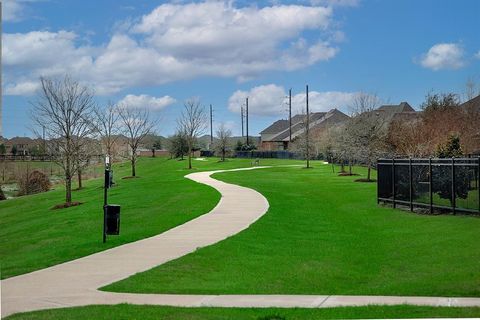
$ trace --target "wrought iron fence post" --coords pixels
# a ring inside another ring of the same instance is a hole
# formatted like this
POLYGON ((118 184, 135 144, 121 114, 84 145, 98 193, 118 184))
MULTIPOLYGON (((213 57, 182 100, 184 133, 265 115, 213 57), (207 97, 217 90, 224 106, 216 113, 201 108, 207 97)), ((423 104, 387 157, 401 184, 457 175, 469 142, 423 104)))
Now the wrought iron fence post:
POLYGON ((379 184, 380 178, 379 180, 380 175, 378 173, 380 171, 379 168, 379 159, 377 159, 377 175, 378 175, 377 178, 377 206, 380 202, 379 197, 380 187, 379 189, 379 184))
POLYGON ((395 162, 395 158, 392 158, 392 194, 393 204, 393 208, 396 208, 395 195, 395 162))
POLYGON ((429 190, 430 214, 434 213, 433 212, 433 198, 432 181, 432 160, 433 159, 429 158, 429 190))
POLYGON ((413 183, 412 166, 412 160, 413 159, 409 158, 409 175, 410 187, 409 189, 410 211, 413 211, 413 183))
POLYGON ((452 162, 451 171, 452 177, 451 181, 452 195, 452 201, 451 201, 453 213, 455 216, 456 212, 455 209, 456 205, 455 186, 455 159, 456 158, 452 157, 452 162))

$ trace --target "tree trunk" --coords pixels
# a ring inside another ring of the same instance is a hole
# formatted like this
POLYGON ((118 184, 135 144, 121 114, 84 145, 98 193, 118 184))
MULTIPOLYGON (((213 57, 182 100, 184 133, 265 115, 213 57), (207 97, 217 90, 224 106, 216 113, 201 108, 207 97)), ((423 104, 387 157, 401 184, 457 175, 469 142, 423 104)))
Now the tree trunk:
POLYGON ((349 174, 352 175, 352 161, 350 158, 349 163, 349 174))
POLYGON ((225 150, 222 150, 222 161, 225 161, 225 150))
POLYGON ((371 173, 371 167, 372 166, 368 165, 367 178, 368 181, 370 181, 371 173))
MULTIPOLYGON (((67 203, 71 203, 72 201, 72 194, 71 196, 72 190, 72 179, 71 164, 71 160, 67 154, 66 160, 65 175, 66 198, 65 196, 66 202, 67 203)), ((67 143, 68 145, 68 140, 67 143)))
POLYGON ((188 157, 188 169, 192 169, 192 150, 189 150, 188 157))
POLYGON ((72 187, 71 189, 72 181, 71 177, 68 173, 66 176, 65 184, 66 188, 66 198, 65 196, 66 203, 71 203, 72 201, 72 187))
POLYGON ((132 157, 131 161, 132 173, 132 177, 135 177, 136 175, 136 162, 134 158, 132 157))
POLYGON ((79 168, 77 173, 78 181, 78 189, 82 189, 83 185, 82 187, 82 172, 79 168))

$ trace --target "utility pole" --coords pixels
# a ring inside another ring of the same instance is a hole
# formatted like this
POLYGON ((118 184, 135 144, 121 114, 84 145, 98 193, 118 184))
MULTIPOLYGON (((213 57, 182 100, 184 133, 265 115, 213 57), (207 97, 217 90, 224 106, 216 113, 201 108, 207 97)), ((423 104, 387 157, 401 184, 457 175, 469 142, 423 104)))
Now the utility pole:
MULTIPOLYGON (((0 136, 4 135, 3 134, 3 128, 2 124, 3 119, 2 116, 3 98, 3 94, 2 90, 3 84, 2 72, 0 72, 0 136)), ((2 26, 3 20, 2 16, 3 12, 2 11, 2 7, 3 3, 1 1, 0 3, 0 52, 1 54, 2 50, 2 26)), ((0 54, 0 66, 2 65, 2 55, 0 54)))
POLYGON ((310 124, 309 117, 309 89, 307 84, 306 87, 306 115, 307 113, 306 122, 306 154, 307 168, 310 168, 309 163, 310 152, 309 137, 309 122, 310 124))
POLYGON ((249 145, 249 117, 248 100, 248 96, 246 99, 246 144, 249 145))
POLYGON ((210 145, 209 150, 213 144, 213 115, 212 104, 210 104, 210 145))
POLYGON ((291 89, 289 89, 289 142, 293 141, 292 140, 292 117, 291 112, 292 100, 291 89))
POLYGON ((241 136, 244 137, 244 108, 242 104, 241 107, 241 136))

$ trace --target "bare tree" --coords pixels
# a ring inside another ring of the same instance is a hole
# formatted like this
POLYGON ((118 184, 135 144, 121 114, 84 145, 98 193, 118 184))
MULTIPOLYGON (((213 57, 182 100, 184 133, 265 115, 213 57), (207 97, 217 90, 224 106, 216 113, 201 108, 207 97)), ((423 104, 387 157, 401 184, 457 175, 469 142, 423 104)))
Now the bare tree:
POLYGON ((193 151, 194 144, 199 135, 205 132, 207 128, 207 116, 203 107, 198 100, 194 99, 189 99, 184 104, 184 108, 179 119, 177 119, 178 129, 186 135, 188 147, 188 168, 191 169, 192 168, 192 164, 191 160, 193 151))
MULTIPOLYGON (((82 167, 85 160, 84 147, 85 141, 91 137, 93 132, 92 121, 92 117, 94 106, 93 93, 91 89, 78 83, 67 76, 62 79, 50 79, 42 77, 40 80, 41 86, 37 101, 33 103, 32 119, 38 128, 45 128, 45 134, 54 152, 54 158, 63 170, 65 181, 65 190, 66 188, 65 200, 67 204, 72 203, 72 178, 82 167)), ((41 136, 37 131, 37 136, 41 136)))
POLYGON ((132 173, 132 177, 136 177, 136 164, 138 156, 138 148, 142 142, 143 139, 149 134, 153 133, 155 122, 150 120, 150 118, 148 110, 140 108, 133 108, 126 105, 118 107, 118 113, 123 125, 124 133, 127 136, 131 154, 129 156, 131 164, 132 173))
POLYGON ((351 152, 356 152, 356 156, 368 166, 367 181, 371 181, 371 169, 377 159, 383 151, 385 147, 385 140, 387 120, 385 115, 377 109, 382 101, 375 95, 361 92, 357 94, 353 101, 352 110, 352 116, 347 125, 347 130, 350 141, 354 147, 351 152))
POLYGON ((315 152, 315 147, 313 142, 312 144, 312 138, 310 135, 310 131, 306 129, 310 122, 309 115, 308 117, 305 111, 306 110, 302 110, 302 115, 298 123, 300 130, 300 134, 299 134, 293 138, 292 150, 299 152, 306 161, 306 167, 309 168, 310 166, 310 160, 312 156, 315 152))
POLYGON ((465 92, 464 97, 465 101, 468 101, 474 98, 479 95, 480 95, 480 85, 477 85, 473 77, 469 77, 466 82, 465 85, 465 92))
POLYGON ((227 150, 229 146, 229 140, 232 135, 232 134, 231 130, 226 128, 224 124, 222 122, 216 132, 217 141, 216 144, 216 149, 221 153, 221 157, 222 161, 225 161, 225 155, 227 150))
POLYGON ((112 160, 114 156, 114 146, 120 132, 119 127, 119 113, 116 107, 113 103, 109 102, 108 103, 105 109, 97 108, 95 110, 95 117, 96 115, 95 123, 97 131, 105 152, 112 160))

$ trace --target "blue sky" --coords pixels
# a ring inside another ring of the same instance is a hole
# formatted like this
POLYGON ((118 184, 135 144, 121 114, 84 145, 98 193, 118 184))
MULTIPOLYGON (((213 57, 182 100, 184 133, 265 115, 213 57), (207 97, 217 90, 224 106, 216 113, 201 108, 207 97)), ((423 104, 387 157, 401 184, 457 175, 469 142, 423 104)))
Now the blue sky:
POLYGON ((153 116, 161 118, 157 130, 159 134, 168 135, 174 132, 176 119, 186 99, 196 97, 205 105, 213 104, 215 123, 224 122, 236 134, 240 133, 240 106, 246 96, 250 97, 250 132, 255 135, 274 120, 286 117, 284 98, 291 87, 294 95, 294 109, 298 111, 303 107, 305 85, 309 83, 313 111, 326 111, 335 107, 347 112, 355 93, 362 91, 376 94, 387 102, 396 104, 405 100, 417 109, 428 92, 454 92, 463 94, 468 77, 480 84, 480 1, 474 0, 369 0, 350 0, 194 2, 131 1, 5 0, 3 4, 3 136, 10 137, 21 135, 31 136, 30 111, 40 76, 58 77, 66 73, 95 89, 98 103, 103 106, 108 100, 149 108, 153 116))

